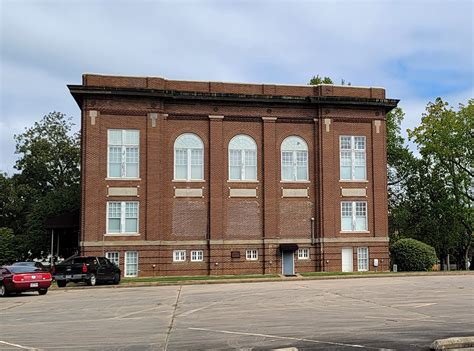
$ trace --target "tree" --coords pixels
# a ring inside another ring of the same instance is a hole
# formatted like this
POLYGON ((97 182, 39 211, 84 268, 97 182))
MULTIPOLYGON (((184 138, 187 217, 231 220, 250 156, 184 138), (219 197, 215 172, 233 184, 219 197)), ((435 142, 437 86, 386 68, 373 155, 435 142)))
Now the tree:
POLYGON ((423 115, 420 126, 408 131, 410 137, 417 145, 422 157, 428 165, 427 171, 438 179, 438 190, 444 197, 441 207, 444 214, 448 214, 447 223, 454 235, 458 236, 458 245, 457 250, 462 252, 460 259, 463 259, 466 269, 468 265, 468 258, 472 241, 474 215, 473 200, 474 138, 474 99, 469 101, 467 106, 460 104, 458 112, 454 110, 439 97, 434 103, 428 103, 426 111, 423 115))
POLYGON ((327 84, 334 84, 331 78, 327 77, 325 77, 323 78, 318 75, 312 77, 309 83, 309 85, 327 84))
POLYGON ((16 240, 12 230, 8 228, 0 227, 0 266, 13 263, 18 257, 18 253, 17 249, 16 240))
POLYGON ((15 136, 17 143, 15 152, 21 156, 14 167, 21 172, 9 178, 5 175, 0 175, 0 204, 1 208, 0 225, 11 228, 18 242, 19 254, 23 256, 30 251, 36 256, 42 251, 49 251, 49 237, 45 229, 46 219, 67 212, 73 212, 78 210, 80 206, 80 188, 79 183, 80 177, 79 164, 80 156, 79 135, 71 133, 73 125, 70 118, 59 112, 52 112, 45 116, 31 127, 26 129, 24 133, 15 136))
POLYGON ((28 184, 33 188, 39 190, 44 193, 50 190, 69 186, 78 183, 80 178, 79 165, 80 156, 79 139, 78 134, 70 136, 73 124, 71 118, 67 118, 64 114, 57 112, 52 112, 47 115, 40 121, 35 123, 33 127, 26 129, 24 133, 15 136, 16 144, 16 153, 21 155, 20 159, 16 162, 15 168, 20 171, 22 180, 28 184))

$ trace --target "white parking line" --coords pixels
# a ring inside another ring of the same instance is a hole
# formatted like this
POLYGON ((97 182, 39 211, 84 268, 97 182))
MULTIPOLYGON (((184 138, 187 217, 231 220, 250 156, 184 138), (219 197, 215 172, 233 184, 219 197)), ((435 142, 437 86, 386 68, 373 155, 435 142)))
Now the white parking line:
POLYGON ((381 350, 380 348, 370 347, 361 345, 353 344, 349 344, 333 342, 302 338, 281 336, 276 335, 262 334, 254 333, 238 332, 221 330, 217 330, 202 328, 196 328, 190 327, 189 330, 206 331, 219 333, 239 335, 250 336, 256 336, 268 338, 288 340, 302 341, 304 342, 324 344, 339 346, 368 349, 381 350))
POLYGON ((1 341, 0 339, 0 343, 3 344, 26 350, 35 351, 41 351, 40 349, 28 347, 27 346, 23 346, 18 344, 10 343, 5 341, 1 341))

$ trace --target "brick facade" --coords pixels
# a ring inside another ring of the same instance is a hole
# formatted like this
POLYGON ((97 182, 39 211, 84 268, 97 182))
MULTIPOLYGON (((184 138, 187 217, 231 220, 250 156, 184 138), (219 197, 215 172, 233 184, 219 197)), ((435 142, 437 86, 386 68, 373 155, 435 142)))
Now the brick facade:
POLYGON ((379 260, 379 270, 387 270, 389 262, 387 216, 385 115, 399 101, 385 98, 385 89, 326 85, 310 86, 296 86, 175 81, 157 78, 117 77, 86 74, 82 85, 68 86, 82 110, 82 186, 81 249, 83 254, 100 255, 112 251, 119 252, 122 271, 125 251, 138 251, 138 275, 277 274, 282 272, 282 244, 294 244, 309 249, 309 259, 298 259, 297 251, 293 252, 295 273, 315 271, 341 271, 342 248, 353 248, 353 270, 358 270, 357 247, 368 247, 369 270, 374 270, 374 258, 379 260), (108 148, 107 133, 108 129, 139 130, 139 179, 108 179, 108 148), (204 145, 204 181, 174 181, 174 145, 176 138, 184 133, 192 133, 200 137, 204 145), (233 137, 241 134, 251 136, 257 145, 257 181, 229 181, 228 144, 233 137), (306 142, 308 149, 308 181, 281 182, 281 143, 287 136, 298 136, 306 142), (339 143, 341 135, 365 137, 366 179, 359 181, 340 181, 339 143), (107 233, 107 201, 135 201, 139 202, 138 233, 129 235, 107 233), (341 201, 367 201, 367 230, 356 232, 341 232, 341 201), (187 250, 186 262, 173 262, 173 250, 187 250), (203 250, 203 262, 190 262, 191 250, 203 250), (247 249, 258 249, 258 260, 246 260, 247 249))

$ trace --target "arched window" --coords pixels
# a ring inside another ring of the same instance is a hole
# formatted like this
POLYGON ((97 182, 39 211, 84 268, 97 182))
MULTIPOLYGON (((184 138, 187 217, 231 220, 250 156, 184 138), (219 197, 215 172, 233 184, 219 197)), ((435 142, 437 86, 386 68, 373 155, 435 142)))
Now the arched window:
POLYGON ((289 136, 281 143, 281 179, 284 181, 308 181, 308 148, 306 142, 302 138, 295 136, 289 136))
POLYGON ((246 135, 236 135, 229 143, 229 180, 257 180, 257 147, 254 139, 246 135))
POLYGON ((174 146, 174 180, 203 180, 204 178, 203 160, 204 156, 204 148, 202 140, 197 135, 189 133, 186 133, 179 136, 176 140, 174 146))

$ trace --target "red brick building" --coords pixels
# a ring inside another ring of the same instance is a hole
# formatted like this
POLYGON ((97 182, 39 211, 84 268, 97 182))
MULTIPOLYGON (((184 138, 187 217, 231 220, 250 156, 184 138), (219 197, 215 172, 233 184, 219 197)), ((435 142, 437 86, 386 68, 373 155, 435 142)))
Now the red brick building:
POLYGON ((313 271, 344 271, 387 270, 389 262, 387 216, 385 116, 399 101, 385 98, 385 89, 328 85, 309 86, 180 81, 159 78, 106 76, 85 74, 82 85, 70 85, 69 90, 82 110, 82 184, 81 249, 83 254, 106 255, 120 265, 125 276, 295 273, 313 271))

